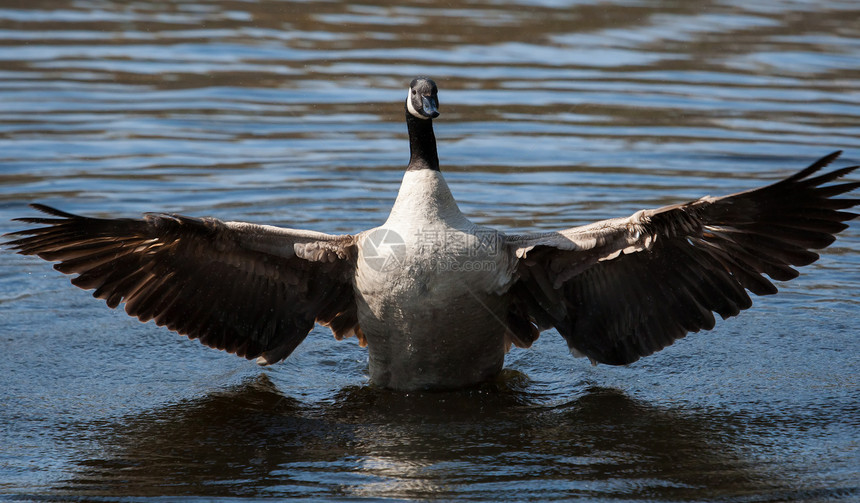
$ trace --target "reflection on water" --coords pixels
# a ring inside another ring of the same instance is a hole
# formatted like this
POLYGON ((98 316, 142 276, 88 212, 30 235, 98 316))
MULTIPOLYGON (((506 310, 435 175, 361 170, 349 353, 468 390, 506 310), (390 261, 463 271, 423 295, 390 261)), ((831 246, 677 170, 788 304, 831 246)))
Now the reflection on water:
POLYGON ((557 407, 535 406, 513 377, 509 384, 464 392, 403 395, 370 387, 348 387, 328 403, 308 405, 282 395, 269 379, 262 375, 232 389, 197 398, 114 423, 98 425, 101 451, 97 459, 79 461, 75 478, 64 482, 58 494, 99 496, 264 495, 275 497, 308 497, 366 496, 400 498, 476 498, 496 500, 515 490, 519 498, 543 500, 577 496, 679 500, 741 496, 753 490, 778 496, 802 490, 761 464, 738 453, 743 419, 717 412, 680 413, 654 407, 609 388, 585 388, 579 397, 557 407))
MULTIPOLYGON (((860 11, 855 0, 792 1, 460 0, 441 2, 234 1, 130 2, 115 0, 7 0, 0 5, 0 233, 16 229, 9 219, 30 213, 24 205, 34 200, 84 214, 133 216, 145 211, 169 211, 337 232, 355 232, 384 222, 408 158, 401 100, 411 77, 425 73, 439 82, 442 115, 435 125, 443 168, 463 211, 478 222, 513 230, 556 229, 702 196, 746 189, 785 174, 835 149, 845 149, 844 166, 860 160, 860 11)), ((35 259, 0 252, 0 496, 56 500, 257 497, 550 500, 582 496, 593 500, 720 501, 848 500, 857 497, 860 396, 856 318, 860 280, 860 234, 855 224, 806 273, 745 314, 625 368, 592 367, 568 356, 562 338, 548 331, 530 351, 511 351, 503 383, 460 393, 403 396, 366 385, 366 351, 317 328, 287 362, 266 370, 109 311, 35 259)))

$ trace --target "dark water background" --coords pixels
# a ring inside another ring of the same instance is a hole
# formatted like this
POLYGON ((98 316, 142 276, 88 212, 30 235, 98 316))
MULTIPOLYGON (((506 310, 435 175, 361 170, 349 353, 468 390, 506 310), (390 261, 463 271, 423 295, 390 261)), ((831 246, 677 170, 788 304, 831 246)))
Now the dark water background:
MULTIPOLYGON (((241 1, 165 2, 5 0, 0 7, 0 233, 19 228, 10 218, 33 213, 24 205, 34 200, 93 215, 126 216, 158 210, 337 232, 356 232, 384 221, 408 157, 402 106, 408 81, 422 73, 439 82, 442 117, 435 122, 444 172, 463 210, 479 222, 513 230, 556 229, 692 198, 746 189, 780 177, 835 149, 846 149, 841 166, 860 161, 860 7, 856 0, 666 2, 543 0, 362 3, 241 1)), ((775 297, 756 299, 756 308, 626 368, 595 367, 569 356, 559 335, 547 331, 532 350, 512 350, 502 383, 457 393, 401 395, 366 384, 366 352, 352 340, 336 343, 327 329, 317 328, 287 362, 265 370, 106 308, 39 260, 0 251, 0 500, 81 501, 228 501, 246 498, 402 500, 783 501, 860 501, 860 343, 857 336, 860 277, 860 223, 856 222, 825 255, 775 297)))

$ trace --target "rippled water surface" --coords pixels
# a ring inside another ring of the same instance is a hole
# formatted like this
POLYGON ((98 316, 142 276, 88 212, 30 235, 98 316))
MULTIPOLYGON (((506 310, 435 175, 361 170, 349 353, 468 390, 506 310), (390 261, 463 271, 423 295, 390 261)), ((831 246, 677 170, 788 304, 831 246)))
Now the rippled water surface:
MULTIPOLYGON (((25 204, 38 201, 97 216, 133 216, 152 209, 345 233, 377 226, 387 215, 408 157, 402 106, 406 85, 416 74, 430 75, 439 83, 442 116, 435 122, 443 170, 464 211, 478 222, 513 230, 557 229, 686 199, 747 189, 792 172, 831 150, 846 150, 839 167, 860 161, 860 11, 856 0, 663 2, 554 0, 363 3, 238 1, 164 2, 7 0, 0 4, 0 233, 19 228, 10 218, 32 214, 25 204)), ((627 367, 594 366, 569 356, 559 334, 547 331, 531 350, 512 350, 501 382, 458 393, 392 393, 367 384, 365 350, 318 327, 285 363, 265 369, 108 309, 36 258, 0 253, 0 500, 166 501, 259 498, 401 500, 824 501, 860 499, 860 343, 857 336, 860 277, 860 223, 855 222, 823 257, 774 297, 756 299, 756 308, 627 367)))

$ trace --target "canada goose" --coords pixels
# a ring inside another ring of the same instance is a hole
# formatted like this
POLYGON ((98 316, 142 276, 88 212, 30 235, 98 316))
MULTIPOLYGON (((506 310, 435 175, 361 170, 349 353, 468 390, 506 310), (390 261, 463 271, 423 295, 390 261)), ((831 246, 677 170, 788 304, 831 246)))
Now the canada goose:
POLYGON ((857 169, 853 166, 815 175, 841 153, 827 155, 802 171, 771 185, 722 197, 709 197, 554 232, 512 235, 474 224, 461 213, 439 169, 432 119, 439 115, 436 83, 426 77, 411 81, 405 106, 411 156, 394 206, 384 225, 353 235, 330 235, 317 232, 169 214, 147 214, 141 219, 102 219, 79 216, 39 204, 31 205, 52 217, 16 219, 43 226, 11 233, 16 239, 5 243, 22 254, 33 254, 53 262, 60 272, 79 275, 71 281, 114 308, 124 301, 127 314, 160 325, 213 347, 270 365, 286 358, 318 323, 329 327, 337 339, 355 335, 368 350, 370 379, 378 385, 403 390, 458 388, 489 380, 500 372, 509 345, 528 348, 543 330, 556 327, 573 353, 595 362, 621 366, 658 351, 690 332, 714 328, 714 312, 727 319, 752 306, 747 290, 760 296, 778 292, 766 275, 781 282, 799 275, 791 266, 810 265, 819 255, 809 250, 826 248, 857 214, 841 211, 857 205, 860 200, 833 198, 860 187, 860 182, 824 185, 857 169))

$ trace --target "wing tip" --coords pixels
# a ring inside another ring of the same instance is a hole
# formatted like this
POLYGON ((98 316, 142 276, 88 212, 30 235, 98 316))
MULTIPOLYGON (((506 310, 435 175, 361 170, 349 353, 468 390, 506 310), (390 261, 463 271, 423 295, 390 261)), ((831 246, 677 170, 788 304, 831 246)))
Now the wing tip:
POLYGON ((815 167, 816 171, 823 168, 827 166, 842 155, 843 151, 841 149, 830 153, 822 157, 813 163, 809 168, 815 167))
POLYGON ((46 205, 39 203, 30 203, 28 206, 41 212, 54 216, 65 218, 80 218, 80 216, 60 210, 51 206, 46 205))
POLYGON ((805 179, 824 168, 838 158, 843 152, 842 150, 837 150, 816 160, 806 168, 800 171, 786 179, 785 182, 799 182, 805 179))
MULTIPOLYGON (((73 219, 81 219, 81 216, 65 212, 56 208, 38 203, 30 203, 28 206, 40 212, 57 218, 35 217, 19 217, 11 219, 14 222, 18 222, 39 225, 54 225, 66 222, 73 219)), ((19 231, 15 231, 3 234, 2 237, 24 236, 33 234, 36 229, 26 229, 19 231)), ((11 243, 3 243, 4 246, 11 243)))

